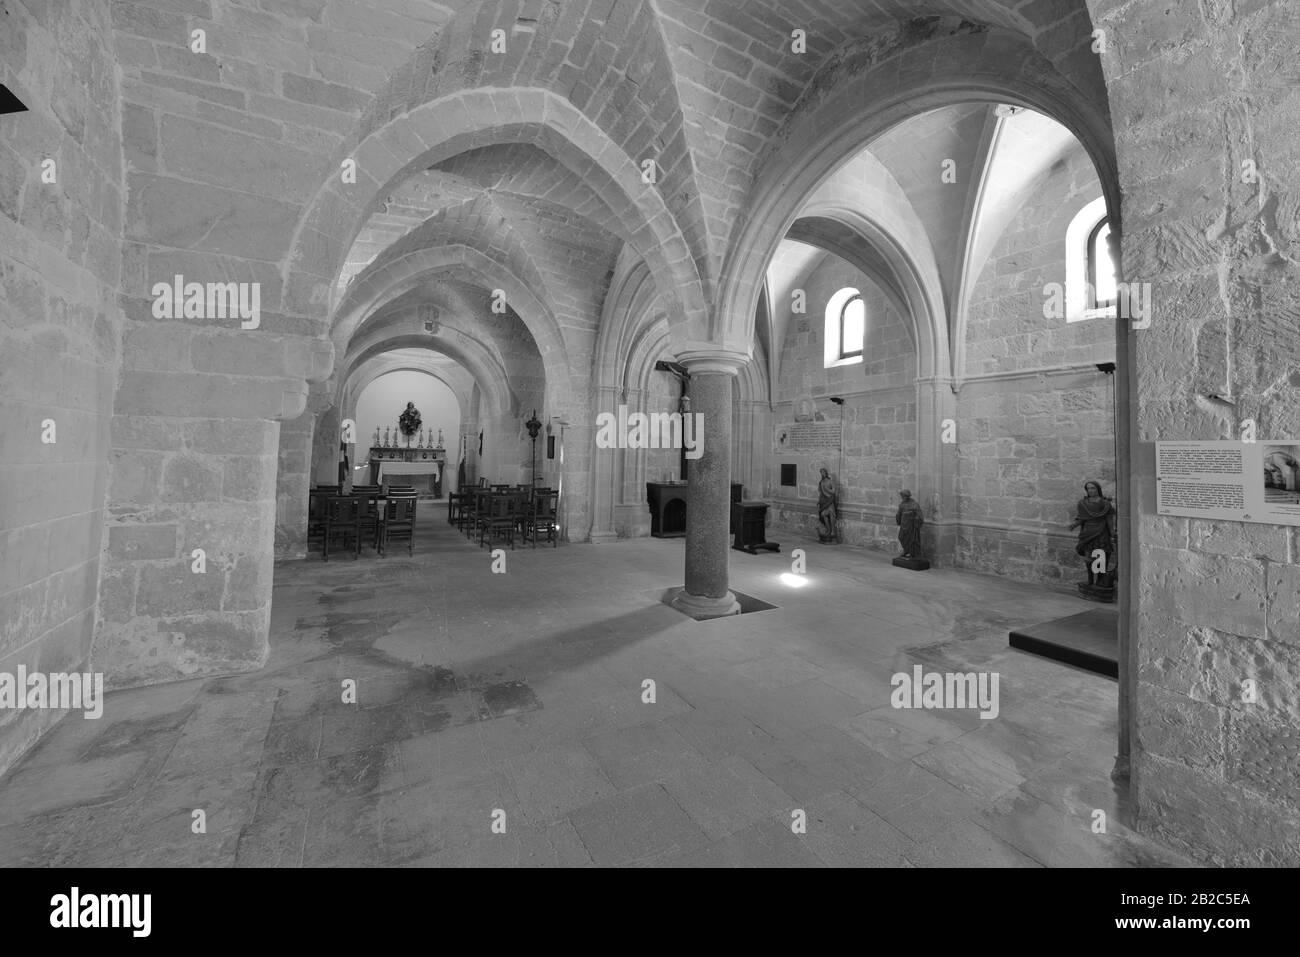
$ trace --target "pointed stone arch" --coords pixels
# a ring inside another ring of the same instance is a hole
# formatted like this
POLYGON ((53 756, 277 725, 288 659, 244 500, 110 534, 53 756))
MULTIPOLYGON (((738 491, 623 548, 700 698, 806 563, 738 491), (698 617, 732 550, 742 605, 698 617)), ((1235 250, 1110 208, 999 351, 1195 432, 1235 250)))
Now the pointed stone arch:
POLYGON ((768 261, 810 196, 875 137, 911 116, 951 103, 997 101, 1028 107, 1055 119, 1074 133, 1092 158, 1107 191, 1111 208, 1118 208, 1118 185, 1113 137, 1107 104, 1091 102, 1040 54, 1026 37, 1001 31, 947 35, 910 44, 900 43, 884 58, 855 71, 845 69, 846 58, 837 59, 810 85, 820 93, 791 115, 763 165, 733 236, 719 289, 716 338, 748 343, 752 336, 752 319, 768 261), (902 59, 931 63, 929 70, 899 69, 902 59))
POLYGON ((347 249, 385 192, 414 173, 467 150, 504 143, 531 143, 541 148, 602 195, 640 255, 646 260, 661 292, 670 303, 674 327, 684 338, 700 338, 709 321, 700 279, 690 249, 657 187, 642 182, 640 167, 604 131, 566 99, 546 89, 479 89, 463 91, 434 100, 392 119, 369 135, 350 153, 357 161, 357 184, 347 185, 332 177, 320 187, 298 225, 285 268, 286 296, 301 314, 332 310, 332 279, 340 272, 347 249))
POLYGON ((358 332, 364 319, 424 281, 434 277, 460 279, 483 288, 504 290, 507 302, 532 334, 542 359, 548 395, 558 408, 572 409, 577 399, 572 387, 572 377, 578 371, 570 368, 559 324, 552 312, 512 270, 510 266, 476 249, 459 244, 417 250, 384 263, 373 270, 362 273, 349 291, 347 310, 336 317, 335 336, 346 341, 358 332))

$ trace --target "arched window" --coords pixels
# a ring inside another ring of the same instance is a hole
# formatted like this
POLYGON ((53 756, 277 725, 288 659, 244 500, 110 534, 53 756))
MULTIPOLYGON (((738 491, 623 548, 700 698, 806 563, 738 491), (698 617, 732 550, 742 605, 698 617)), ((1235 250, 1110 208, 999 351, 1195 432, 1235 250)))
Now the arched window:
POLYGON ((1114 266, 1109 247, 1110 226, 1108 218, 1103 218, 1089 234, 1087 248, 1088 264, 1087 268, 1088 310, 1108 310, 1113 314, 1117 298, 1117 286, 1114 266))
POLYGON ((1091 318, 1116 317, 1117 279, 1108 244, 1110 225, 1104 197, 1100 197, 1082 208, 1068 226, 1066 239, 1066 322, 1075 322, 1091 318))
POLYGON ((858 289, 846 286, 832 296, 826 307, 824 362, 825 368, 862 362, 864 345, 866 315, 864 302, 858 289))

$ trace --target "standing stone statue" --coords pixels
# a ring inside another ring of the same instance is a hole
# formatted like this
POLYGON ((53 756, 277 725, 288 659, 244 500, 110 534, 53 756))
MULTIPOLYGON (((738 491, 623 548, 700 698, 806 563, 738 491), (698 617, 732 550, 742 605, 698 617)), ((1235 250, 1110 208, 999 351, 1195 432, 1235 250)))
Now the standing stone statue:
POLYGON ((910 490, 901 490, 900 501, 896 514, 896 523, 899 527, 899 541, 903 549, 903 559, 922 559, 921 530, 924 524, 924 515, 921 506, 913 499, 910 490))
POLYGON ((1076 504, 1076 518, 1068 528, 1080 528, 1076 553, 1084 558, 1088 579, 1086 583, 1079 583, 1079 590, 1084 597, 1113 602, 1117 562, 1116 549, 1116 510, 1112 500, 1105 497, 1098 482, 1090 480, 1084 484, 1085 496, 1076 504), (1104 571, 1094 570, 1100 565, 1104 571))
POLYGON ((820 468, 821 477, 818 487, 818 506, 819 540, 823 543, 838 541, 837 529, 836 496, 835 486, 826 468, 820 468))
POLYGON ((422 418, 420 413, 413 403, 408 401, 406 407, 400 415, 398 428, 401 435, 405 436, 407 447, 409 447, 411 440, 422 426, 422 418))

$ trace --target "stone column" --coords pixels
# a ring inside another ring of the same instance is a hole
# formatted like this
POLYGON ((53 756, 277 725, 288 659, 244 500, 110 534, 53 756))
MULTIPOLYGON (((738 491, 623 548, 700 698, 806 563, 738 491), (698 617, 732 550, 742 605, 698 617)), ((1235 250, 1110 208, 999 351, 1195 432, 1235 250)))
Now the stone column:
MULTIPOLYGON (((1119 695, 1117 753, 1111 777, 1122 782, 1130 779, 1133 742, 1138 738, 1137 703, 1137 679, 1139 662, 1136 625, 1140 612, 1137 590, 1140 579, 1138 572, 1140 553, 1136 520, 1141 514, 1137 496, 1145 489, 1154 489, 1154 457, 1137 457, 1139 435, 1136 425, 1138 398, 1136 362, 1137 348, 1131 320, 1123 309, 1117 309, 1116 368, 1114 379, 1114 411, 1118 572, 1117 580, 1119 613, 1117 630, 1119 695)), ((1122 253, 1122 226, 1117 216, 1112 216, 1108 242, 1117 281, 1129 282, 1122 253)))
MULTIPOLYGON (((592 517, 590 540, 593 544, 613 542, 618 538, 614 517, 615 503, 622 499, 620 494, 622 465, 621 449, 595 449, 595 434, 593 430, 592 451, 591 511, 592 517)), ((623 391, 616 387, 603 387, 596 390, 596 414, 603 412, 616 412, 623 391)))
POLYGON ((940 375, 917 379, 917 445, 914 496, 925 511, 925 546, 931 564, 952 564, 960 518, 956 493, 956 454, 960 442, 972 439, 958 431, 958 398, 953 389, 952 380, 940 375), (950 419, 954 426, 954 442, 943 442, 944 423, 950 419))
POLYGON ((738 614, 741 607, 728 587, 732 406, 732 379, 747 360, 745 356, 719 351, 715 352, 689 352, 677 358, 691 374, 688 392, 692 416, 702 415, 702 428, 696 435, 700 457, 688 459, 689 502, 687 510, 685 557, 685 589, 673 602, 674 607, 698 620, 738 614))

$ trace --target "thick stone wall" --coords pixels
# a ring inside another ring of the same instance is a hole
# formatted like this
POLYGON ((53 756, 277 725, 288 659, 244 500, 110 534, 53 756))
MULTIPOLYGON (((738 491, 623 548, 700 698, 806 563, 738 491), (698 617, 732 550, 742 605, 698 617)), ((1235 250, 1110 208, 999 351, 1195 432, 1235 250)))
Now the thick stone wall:
POLYGON ((1300 436, 1300 377, 1295 369, 1300 327, 1300 148, 1295 121, 1300 102, 1292 77, 1300 10, 1285 0, 1200 4, 1171 17, 1167 3, 1090 0, 1094 20, 1109 40, 1103 59, 1113 112, 1123 200, 1123 268, 1127 281, 1153 283, 1151 326, 1131 331, 1137 366, 1134 468, 1139 567, 1135 600, 1135 740, 1131 763, 1141 829, 1215 864, 1300 864, 1300 695, 1300 542, 1293 527, 1166 518, 1155 515, 1153 441, 1186 439, 1239 439, 1246 419, 1255 421, 1260 439, 1300 436))
POLYGON ((122 372, 117 386, 109 461, 108 526, 94 654, 114 687, 259 667, 267 653, 277 501, 280 420, 296 420, 306 410, 307 382, 328 375, 333 349, 319 339, 321 316, 310 314, 311 278, 280 269, 302 206, 324 170, 325 156, 358 105, 293 71, 306 68, 303 31, 271 16, 196 0, 176 5, 119 3, 111 5, 123 95, 121 126, 127 195, 121 290, 125 318, 122 372), (255 325, 208 308, 170 317, 159 310, 155 287, 179 275, 185 283, 243 283, 250 307, 255 288, 259 310, 255 325), (314 97, 346 107, 338 112, 307 103, 314 97), (203 31, 204 50, 196 49, 195 29, 203 31), (280 32, 277 44, 258 38, 280 32))
MULTIPOLYGON (((28 109, 0 117, 0 447, 0 670, 13 674, 19 666, 46 672, 85 670, 91 652, 102 545, 115 554, 149 551, 168 545, 168 529, 149 535, 114 535, 103 541, 109 432, 120 347, 121 321, 116 296, 121 257, 122 191, 119 88, 107 4, 0 3, 0 79, 28 109)), ((0 773, 62 713, 54 710, 0 710, 0 773)))
POLYGON ((767 479, 771 493, 769 524, 816 535, 819 470, 824 465, 836 480, 842 541, 877 548, 896 547, 896 529, 891 532, 899 489, 913 487, 916 464, 915 350, 903 318, 873 281, 840 258, 828 257, 806 280, 807 313, 792 315, 779 367, 767 479), (825 305, 836 292, 847 286, 861 290, 867 314, 863 362, 826 369, 824 361, 825 305), (826 433, 818 448, 801 448, 795 436, 811 425, 826 433), (796 464, 798 486, 792 489, 780 485, 780 465, 796 464), (841 468, 838 432, 842 411, 829 401, 830 396, 843 396, 843 460, 841 468), (798 422, 803 410, 811 410, 812 422, 798 422))
POLYGON ((1108 495, 1115 497, 1114 384, 1094 363, 1115 361, 1114 322, 1096 318, 1078 322, 1044 318, 1047 287, 1066 282, 1066 231, 1075 214, 1102 193, 1091 159, 1079 148, 1053 169, 1026 199, 994 247, 974 287, 968 308, 965 379, 957 400, 957 521, 952 559, 955 565, 1023 580, 1068 585, 1082 578, 1081 560, 1075 553, 1076 534, 1068 529, 1085 480, 1096 479, 1108 495))
POLYGON ((1087 479, 1099 480, 1107 496, 1116 496, 1111 378, 1090 367, 1078 371, 1057 370, 1025 376, 992 377, 964 385, 958 404, 957 501, 960 515, 952 561, 956 565, 1027 581, 1064 584, 1083 579, 1081 560, 1074 552, 1077 535, 1068 528, 1087 479))

